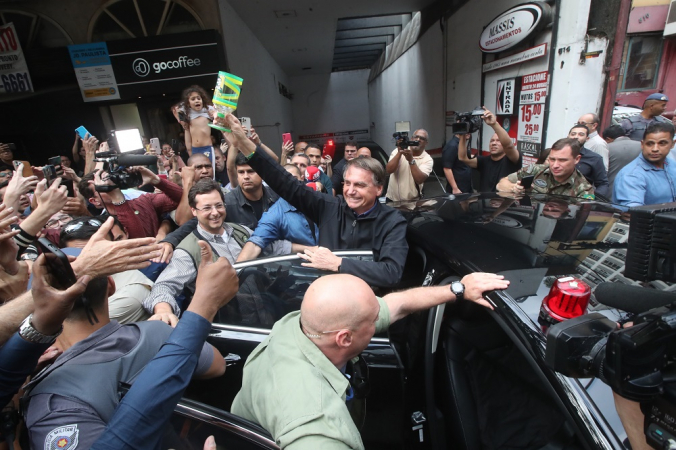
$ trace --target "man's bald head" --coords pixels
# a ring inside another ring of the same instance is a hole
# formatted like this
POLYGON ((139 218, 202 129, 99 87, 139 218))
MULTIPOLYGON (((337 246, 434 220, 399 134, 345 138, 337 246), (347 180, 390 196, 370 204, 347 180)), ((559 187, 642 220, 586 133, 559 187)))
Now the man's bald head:
MULTIPOLYGON (((348 329, 354 332, 358 330, 366 324, 374 321, 378 314, 379 304, 373 292, 366 282, 352 275, 342 274, 323 276, 314 282, 308 288, 301 305, 301 321, 307 332, 311 334, 321 334, 326 331, 348 329)), ((327 335, 327 342, 331 340, 327 335)), ((360 348, 357 354, 364 349, 360 348)), ((372 332, 368 339, 372 338, 372 332)), ((314 342, 320 346, 319 342, 314 342)))
POLYGON ((214 173, 212 163, 209 157, 204 154, 196 153, 191 156, 188 160, 187 165, 191 166, 195 168, 195 176, 194 181, 196 182, 201 179, 213 179, 214 173))
POLYGON ((368 147, 360 147, 357 152, 357 156, 371 157, 372 156, 371 151, 368 147))
POLYGON ((189 157, 188 162, 187 160, 187 165, 198 165, 203 163, 204 162, 211 163, 210 158, 204 154, 202 153, 195 153, 189 157))

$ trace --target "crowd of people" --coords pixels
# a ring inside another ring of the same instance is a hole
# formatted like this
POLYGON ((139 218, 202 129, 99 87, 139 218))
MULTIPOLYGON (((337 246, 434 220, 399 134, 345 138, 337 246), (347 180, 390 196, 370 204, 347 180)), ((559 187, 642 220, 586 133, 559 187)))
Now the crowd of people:
POLYGON ((473 192, 471 168, 479 172, 478 192, 495 192, 516 195, 535 193, 605 200, 627 207, 672 202, 676 201, 676 158, 672 152, 674 148, 674 123, 663 117, 668 99, 664 94, 652 94, 647 97, 641 113, 629 117, 599 133, 600 119, 596 113, 583 114, 570 129, 567 135, 542 152, 536 164, 522 167, 522 156, 507 133, 489 110, 485 112, 483 119, 495 132, 489 143, 490 155, 472 157, 468 142, 472 135, 457 135, 447 142, 442 151, 444 173, 447 180, 447 192, 454 194, 473 192), (525 177, 529 180, 527 190, 520 184, 525 177))
MULTIPOLYGON (((509 286, 502 276, 474 273, 447 287, 422 288, 376 297, 372 288, 391 288, 401 281, 407 256, 406 219, 386 203, 421 199, 425 182, 433 171, 433 159, 425 150, 430 137, 425 129, 416 129, 407 145, 396 145, 384 167, 367 149, 347 142, 343 158, 336 164, 315 144, 286 142, 278 155, 232 115, 217 117, 203 88, 189 87, 172 113, 185 130, 185 143, 162 143, 153 165, 129 167, 124 173, 140 184, 129 187, 102 154, 110 147, 93 136, 77 137, 71 152, 61 152, 55 178, 46 169, 15 158, 15 147, 0 143, 0 404, 17 406, 19 395, 23 397, 23 416, 31 448, 157 448, 172 411, 192 377, 215 378, 226 372, 223 354, 205 342, 214 315, 236 295, 240 284, 231 265, 263 256, 297 254, 305 266, 328 272, 309 287, 299 311, 284 316, 245 362, 242 388, 231 411, 264 427, 283 448, 323 448, 332 444, 364 448, 344 403, 351 386, 345 374, 347 364, 364 350, 372 336, 408 314, 459 298, 490 307, 482 293, 509 286), (343 259, 332 252, 343 249, 371 249, 373 260, 343 259), (208 124, 213 121, 231 130, 222 134, 220 146, 208 124), (120 382, 133 386, 121 401, 117 391, 120 382)), ((482 120, 495 131, 488 156, 471 157, 467 135, 456 135, 443 149, 444 172, 452 195, 472 192, 472 168, 480 173, 479 191, 497 191, 515 195, 531 192, 589 198, 598 195, 628 206, 674 200, 673 165, 667 157, 673 145, 674 127, 661 119, 658 106, 667 102, 649 97, 640 118, 598 133, 599 117, 588 113, 545 153, 541 163, 522 168, 522 156, 492 112, 486 110, 482 120)))

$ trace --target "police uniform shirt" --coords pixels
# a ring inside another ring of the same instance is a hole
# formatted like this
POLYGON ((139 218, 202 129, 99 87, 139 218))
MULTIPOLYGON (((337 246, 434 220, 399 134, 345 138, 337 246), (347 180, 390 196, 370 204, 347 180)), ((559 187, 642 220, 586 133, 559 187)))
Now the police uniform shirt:
MULTIPOLYGON (((102 417, 87 401, 88 395, 96 395, 84 388, 78 398, 48 393, 34 395, 31 399, 26 416, 26 425, 29 431, 30 449, 89 449, 104 430, 109 417, 102 417)), ((109 379, 89 380, 84 379, 88 376, 87 366, 115 360, 121 358, 133 349, 139 341, 141 330, 134 324, 121 326, 118 322, 113 320, 64 352, 53 364, 57 365, 62 360, 69 361, 65 364, 82 365, 82 385, 95 383, 100 387, 100 391, 108 391, 108 386, 116 391, 119 381, 113 372, 109 379)), ((200 355, 195 375, 204 374, 213 363, 214 351, 210 344, 205 343, 200 355)), ((153 333, 162 332, 166 334, 165 341, 173 330, 169 325, 151 327, 153 333)), ((63 380, 70 386, 79 380, 63 380)), ((57 369, 46 377, 59 376, 57 369)), ((144 355, 150 362, 156 351, 151 355, 144 355)))
POLYGON ((515 183, 526 176, 534 175, 534 178, 531 189, 533 193, 556 195, 589 199, 594 199, 594 188, 578 170, 576 169, 566 181, 562 182, 556 181, 553 174, 549 171, 549 165, 543 164, 539 165, 535 164, 522 169, 517 172, 510 174, 507 178, 511 183, 515 183))

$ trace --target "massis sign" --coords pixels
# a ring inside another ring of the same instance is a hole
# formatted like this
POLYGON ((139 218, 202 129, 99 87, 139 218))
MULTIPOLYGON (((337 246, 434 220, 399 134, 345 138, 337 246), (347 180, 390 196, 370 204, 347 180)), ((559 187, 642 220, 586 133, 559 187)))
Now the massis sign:
POLYGON ((488 53, 497 53, 512 48, 537 31, 541 29, 550 22, 552 17, 551 8, 547 4, 540 2, 534 2, 519 5, 501 14, 489 23, 480 36, 480 47, 483 52, 488 53))

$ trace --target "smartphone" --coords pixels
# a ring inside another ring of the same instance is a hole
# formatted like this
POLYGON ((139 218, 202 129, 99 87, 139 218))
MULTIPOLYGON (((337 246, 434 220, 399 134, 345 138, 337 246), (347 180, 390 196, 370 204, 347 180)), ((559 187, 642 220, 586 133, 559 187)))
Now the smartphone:
POLYGON ((24 161, 14 160, 13 163, 14 167, 18 170, 19 165, 23 162, 23 167, 22 176, 25 177, 29 177, 34 175, 31 165, 28 161, 24 161))
POLYGON ((17 148, 15 144, 13 143, 7 143, 7 145, 12 152, 16 152, 17 150, 17 148))
POLYGON ((81 126, 75 129, 75 130, 78 134, 80 138, 84 140, 88 134, 90 137, 91 135, 88 131, 84 126, 81 126))
POLYGON ((46 238, 38 238, 38 244, 39 248, 46 258, 49 267, 54 279, 61 289, 67 289, 76 283, 77 279, 71 266, 67 256, 59 248, 46 238))
POLYGON ((528 175, 530 176, 526 176, 521 179, 521 185, 524 189, 528 189, 530 188, 532 184, 534 179, 534 175, 528 175))
POLYGON ((55 167, 52 165, 44 165, 42 169, 44 177, 47 181, 47 185, 49 186, 57 176, 55 167))
POLYGON ((186 115, 184 111, 179 111, 178 114, 179 121, 184 122, 186 121, 186 115))
POLYGON ((67 190, 67 197, 75 198, 75 194, 73 184, 73 180, 67 179, 62 179, 61 185, 62 185, 66 186, 67 190))
POLYGON ((242 126, 247 128, 247 137, 251 137, 252 133, 251 132, 251 119, 248 117, 242 117, 239 119, 242 126))
POLYGON ((174 152, 178 154, 179 150, 179 140, 177 139, 172 139, 171 142, 171 146, 174 151, 174 152))
POLYGON ((292 138, 290 133, 285 133, 282 135, 283 141, 283 145, 285 145, 288 143, 292 142, 292 138))
POLYGON ((226 139, 221 139, 221 146, 226 145, 226 139))
POLYGON ((48 159, 48 163, 49 165, 60 166, 61 164, 61 156, 54 156, 56 157, 51 157, 48 159))
POLYGON ((154 151, 156 155, 160 155, 161 153, 161 149, 160 142, 158 138, 151 138, 150 141, 150 146, 154 151))

